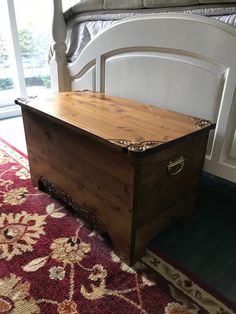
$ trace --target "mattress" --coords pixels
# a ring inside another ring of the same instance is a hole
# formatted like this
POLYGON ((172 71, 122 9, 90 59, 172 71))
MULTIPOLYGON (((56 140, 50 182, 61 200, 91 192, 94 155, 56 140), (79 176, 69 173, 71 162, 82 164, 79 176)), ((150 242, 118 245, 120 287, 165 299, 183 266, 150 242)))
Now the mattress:
MULTIPOLYGON (((74 62, 79 56, 84 47, 100 32, 106 28, 107 28, 116 22, 122 19, 132 17, 137 17, 149 15, 154 15, 158 13, 162 13, 195 14, 207 16, 214 18, 222 22, 230 25, 236 28, 236 1, 231 3, 223 4, 192 5, 190 6, 162 7, 146 9, 106 10, 91 11, 93 7, 89 8, 87 12, 80 13, 79 10, 82 7, 75 6, 64 14, 67 24, 67 37, 66 41, 68 62, 74 62)), ((51 52, 49 57, 51 57, 51 52)))
MULTIPOLYGON (((71 28, 68 34, 66 43, 68 48, 67 53, 67 57, 69 62, 74 62, 79 56, 84 47, 101 31, 110 26, 118 20, 95 20, 82 22, 75 24, 75 26, 71 28)), ((230 15, 216 16, 212 16, 212 17, 222 22, 230 25, 236 27, 236 14, 228 14, 230 15)))

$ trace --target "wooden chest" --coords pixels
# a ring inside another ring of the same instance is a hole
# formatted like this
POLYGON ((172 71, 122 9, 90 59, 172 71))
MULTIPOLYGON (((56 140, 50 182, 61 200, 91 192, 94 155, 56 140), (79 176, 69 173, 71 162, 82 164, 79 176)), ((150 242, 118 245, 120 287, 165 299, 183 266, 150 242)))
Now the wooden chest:
POLYGON ((50 95, 43 99, 37 98, 29 101, 20 99, 16 101, 22 108, 31 174, 33 183, 59 197, 77 209, 95 225, 99 225, 108 233, 112 240, 115 252, 127 263, 132 264, 144 254, 148 241, 156 234, 177 220, 190 215, 193 209, 200 174, 202 170, 209 131, 215 125, 207 121, 182 114, 99 93, 79 92, 67 92, 50 95))

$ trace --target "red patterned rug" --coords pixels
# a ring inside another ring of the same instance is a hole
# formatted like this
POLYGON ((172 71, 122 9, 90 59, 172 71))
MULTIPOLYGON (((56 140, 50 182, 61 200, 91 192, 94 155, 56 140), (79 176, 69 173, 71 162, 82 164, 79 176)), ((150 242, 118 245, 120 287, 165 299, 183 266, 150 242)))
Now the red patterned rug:
MULTIPOLYGON (((76 214, 33 186, 30 180, 27 157, 3 141, 0 141, 0 313, 26 314, 35 313, 58 313, 62 314, 89 313, 100 313, 104 314, 121 313, 183 314, 206 313, 202 307, 193 302, 171 284, 170 279, 166 274, 173 275, 168 264, 163 265, 166 279, 149 269, 142 263, 137 263, 134 269, 121 262, 103 239, 81 221, 76 214)), ((190 283, 185 277, 181 283, 186 287, 190 288, 190 283)), ((228 312, 221 311, 217 313, 223 314, 228 312)))

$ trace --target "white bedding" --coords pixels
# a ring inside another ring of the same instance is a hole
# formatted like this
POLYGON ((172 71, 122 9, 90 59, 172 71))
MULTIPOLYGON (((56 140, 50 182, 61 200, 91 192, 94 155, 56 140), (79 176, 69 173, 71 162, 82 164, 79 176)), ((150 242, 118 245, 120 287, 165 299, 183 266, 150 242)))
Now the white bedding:
MULTIPOLYGON (((67 57, 69 62, 74 62, 78 57, 82 50, 99 32, 108 27, 116 21, 121 19, 121 16, 119 14, 118 16, 113 13, 113 19, 103 20, 95 20, 79 22, 79 23, 74 20, 70 22, 69 26, 69 30, 67 38, 67 46, 68 48, 67 53, 67 57), (117 18, 119 15, 119 19, 117 18)), ((231 14, 215 16, 210 16, 222 22, 236 27, 236 13, 231 14)), ((186 13, 186 11, 182 11, 181 13, 186 13)), ((236 12, 236 7, 234 11, 236 12)), ((123 19, 124 12, 122 16, 123 19)))
MULTIPOLYGON (((236 27, 236 1, 228 0, 229 1, 211 0, 172 0, 171 3, 183 3, 182 6, 167 6, 168 2, 165 2, 165 8, 162 0, 129 0, 122 2, 115 0, 80 0, 77 4, 65 12, 64 16, 67 26, 67 37, 66 41, 67 49, 66 53, 68 62, 74 62, 79 56, 84 47, 101 31, 110 26, 117 21, 125 18, 136 17, 147 15, 154 15, 158 13, 166 13, 195 14, 207 16, 214 18, 222 22, 236 27), (121 7, 126 7, 126 9, 117 9, 121 7)), ((53 53, 52 49, 49 50, 49 62, 53 53)))

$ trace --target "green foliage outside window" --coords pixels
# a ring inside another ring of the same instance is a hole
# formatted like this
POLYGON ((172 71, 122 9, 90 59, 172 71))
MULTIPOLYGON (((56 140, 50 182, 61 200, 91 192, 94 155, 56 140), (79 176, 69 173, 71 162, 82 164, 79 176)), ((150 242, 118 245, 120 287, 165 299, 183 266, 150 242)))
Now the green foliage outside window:
POLYGON ((0 63, 3 63, 7 61, 8 57, 7 51, 5 46, 5 42, 3 38, 2 38, 0 34, 0 63))
POLYGON ((35 52, 34 51, 36 47, 35 46, 34 39, 32 35, 29 30, 25 29, 21 30, 20 30, 18 34, 19 36, 19 41, 21 49, 22 54, 31 52, 35 52))
POLYGON ((10 78, 0 78, 0 90, 2 90, 13 89, 14 85, 13 84, 13 80, 10 78))
MULTIPOLYGON (((30 87, 31 86, 42 86, 46 88, 50 88, 50 76, 45 75, 45 76, 40 75, 38 76, 30 77, 25 79, 26 81, 26 86, 30 87)), ((4 90, 13 89, 14 85, 13 84, 13 80, 10 78, 0 78, 0 90, 4 90)))

